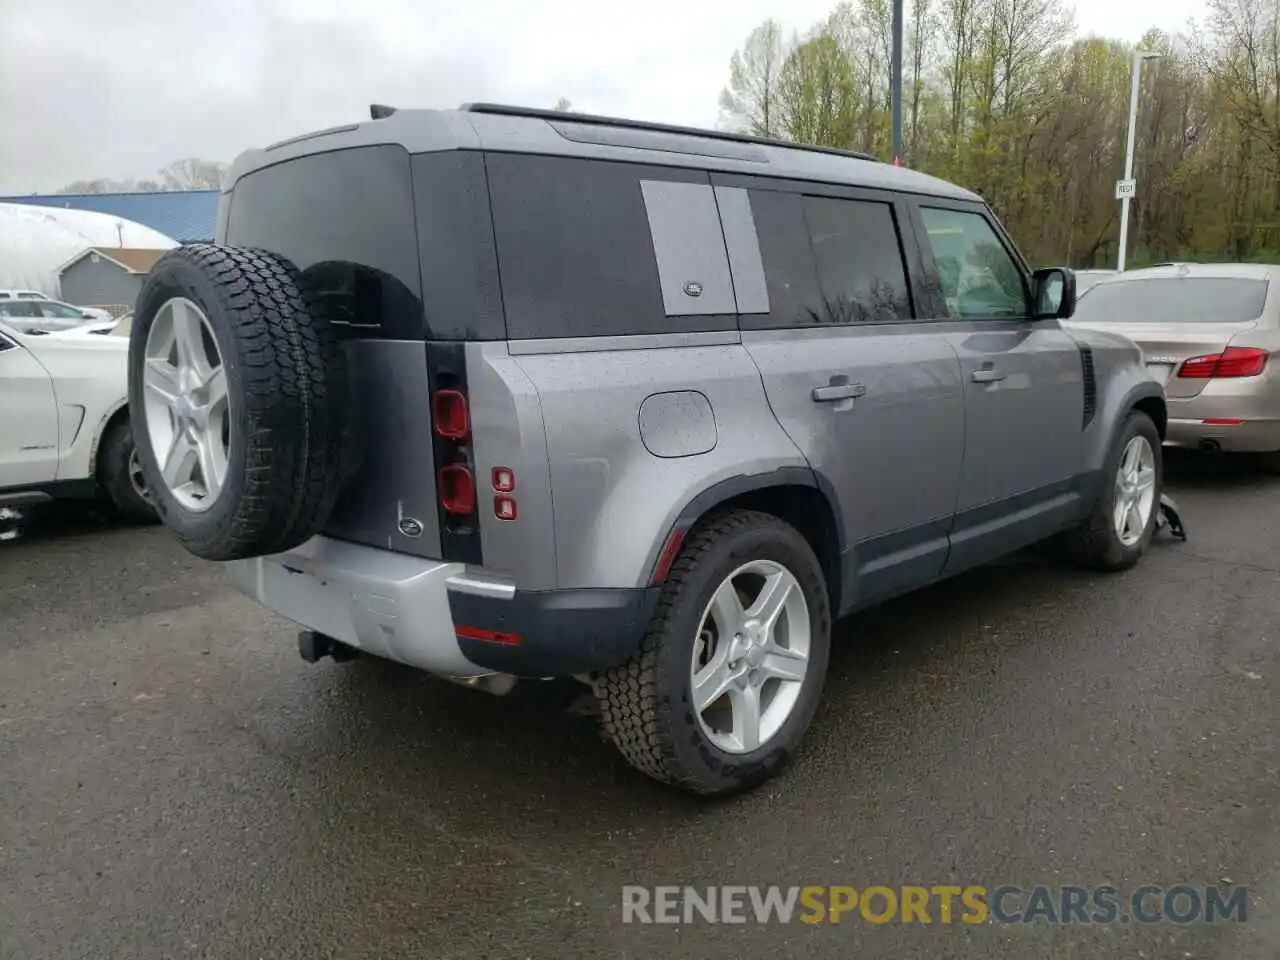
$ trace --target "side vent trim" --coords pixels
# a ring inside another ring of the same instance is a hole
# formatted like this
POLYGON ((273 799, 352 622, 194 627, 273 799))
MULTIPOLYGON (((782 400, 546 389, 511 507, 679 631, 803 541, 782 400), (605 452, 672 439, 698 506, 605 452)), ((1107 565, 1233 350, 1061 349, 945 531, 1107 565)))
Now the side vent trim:
POLYGON ((1084 400, 1082 429, 1088 428, 1096 415, 1097 399, 1097 388, 1093 354, 1090 346, 1083 344, 1078 344, 1082 365, 1084 400))

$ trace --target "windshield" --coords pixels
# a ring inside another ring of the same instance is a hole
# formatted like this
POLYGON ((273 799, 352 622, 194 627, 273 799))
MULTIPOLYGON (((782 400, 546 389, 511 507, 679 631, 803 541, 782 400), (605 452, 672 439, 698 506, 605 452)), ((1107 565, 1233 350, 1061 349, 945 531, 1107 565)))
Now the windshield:
POLYGON ((1261 315, 1267 292, 1268 280, 1213 277, 1207 278, 1168 277, 1109 281, 1092 287, 1079 299, 1072 320, 1125 323, 1148 322, 1164 323, 1239 322, 1254 320, 1261 315))

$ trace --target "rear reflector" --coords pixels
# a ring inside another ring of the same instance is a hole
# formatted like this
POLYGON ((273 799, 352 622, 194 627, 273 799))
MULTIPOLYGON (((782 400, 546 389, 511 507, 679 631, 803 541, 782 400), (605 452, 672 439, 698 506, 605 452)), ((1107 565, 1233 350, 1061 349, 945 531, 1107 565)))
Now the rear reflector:
POLYGON ((458 440, 464 439, 468 435, 469 419, 465 396, 459 391, 451 389, 441 389, 436 392, 433 404, 433 418, 436 431, 442 438, 458 440))
POLYGON ((1257 376, 1263 372, 1269 355, 1268 351, 1255 348, 1228 347, 1224 352, 1190 358, 1184 362, 1178 372, 1178 378, 1202 379, 1235 378, 1257 376))
POLYGON ((1201 421, 1205 425, 1226 426, 1242 425, 1245 422, 1241 419, 1237 418, 1208 418, 1201 421))
POLYGON ((510 646, 520 645, 523 641, 519 635, 507 632, 490 630, 466 626, 455 626, 455 634, 458 638, 474 640, 510 646))
POLYGON ((676 528, 670 534, 659 557, 653 578, 653 584, 661 584, 665 582, 682 545, 686 532, 685 528, 676 528))
POLYGON ((494 514, 497 519, 505 521, 513 521, 517 519, 518 509, 516 501, 514 497, 502 495, 494 496, 494 514))
POLYGON ((474 482, 471 472, 465 465, 450 465, 441 469, 438 478, 438 491, 441 504, 448 513, 459 515, 470 515, 475 512, 476 494, 474 482))
POLYGON ((514 491, 516 483, 513 469, 506 467, 494 467, 491 472, 491 483, 494 490, 500 493, 509 493, 514 491))

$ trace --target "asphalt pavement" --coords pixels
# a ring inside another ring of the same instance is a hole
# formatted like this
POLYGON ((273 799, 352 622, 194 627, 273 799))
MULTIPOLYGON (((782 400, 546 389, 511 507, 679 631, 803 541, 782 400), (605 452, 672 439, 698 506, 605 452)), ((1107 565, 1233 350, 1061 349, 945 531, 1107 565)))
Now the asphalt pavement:
POLYGON ((1134 571, 1110 577, 1077 572, 1036 556, 1020 557, 902 599, 841 624, 823 705, 797 764, 758 793, 728 801, 696 801, 643 779, 604 743, 576 685, 529 685, 500 700, 381 662, 307 665, 297 657, 293 627, 231 590, 217 566, 192 559, 163 528, 118 528, 80 511, 33 517, 0 543, 0 958, 606 958, 875 957, 1276 959, 1280 949, 1280 482, 1225 462, 1176 461, 1169 484, 1190 529, 1186 544, 1162 538, 1134 571), (624 885, 982 885, 1118 887, 1183 884, 1248 888, 1247 918, 1213 923, 869 923, 853 911, 839 924, 623 924, 624 885))

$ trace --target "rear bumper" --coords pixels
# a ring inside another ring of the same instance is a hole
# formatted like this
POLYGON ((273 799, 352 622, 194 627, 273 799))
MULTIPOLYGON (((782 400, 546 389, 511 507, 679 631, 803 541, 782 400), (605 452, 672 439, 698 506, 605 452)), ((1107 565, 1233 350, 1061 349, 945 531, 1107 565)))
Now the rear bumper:
POLYGON ((1199 419, 1170 419, 1166 430, 1166 442, 1173 446, 1197 448, 1210 444, 1222 452, 1255 453, 1280 451, 1280 420, 1243 420, 1237 424, 1205 424, 1207 417, 1199 419))
POLYGON ((288 553, 228 563, 235 586, 270 609, 303 626, 362 651, 455 679, 499 673, 536 677, 567 676, 612 666, 627 660, 638 647, 656 603, 655 589, 611 590, 519 591, 505 579, 450 562, 434 561, 319 536, 288 553))
POLYGON ((1280 388, 1270 377, 1213 380, 1207 383, 1197 396, 1186 398, 1168 397, 1167 404, 1169 418, 1166 441, 1175 446, 1196 447, 1210 441, 1224 452, 1268 452, 1280 450, 1280 388), (1237 423, 1205 423, 1206 420, 1241 421, 1237 423))

